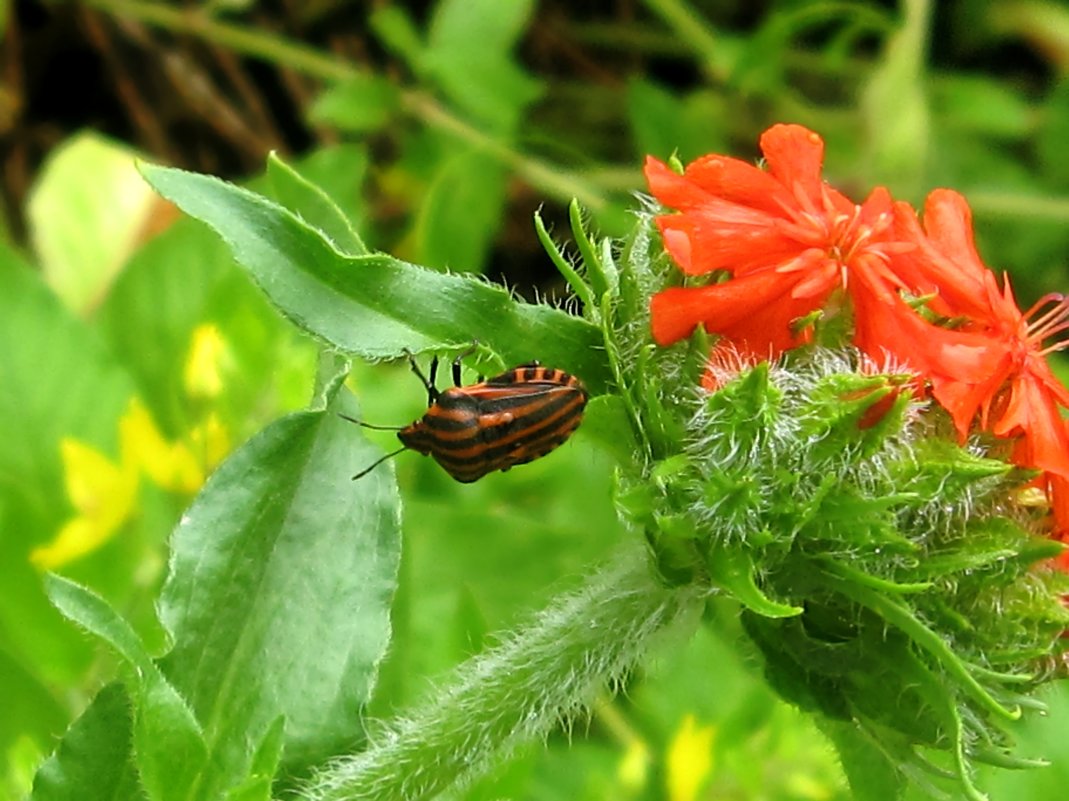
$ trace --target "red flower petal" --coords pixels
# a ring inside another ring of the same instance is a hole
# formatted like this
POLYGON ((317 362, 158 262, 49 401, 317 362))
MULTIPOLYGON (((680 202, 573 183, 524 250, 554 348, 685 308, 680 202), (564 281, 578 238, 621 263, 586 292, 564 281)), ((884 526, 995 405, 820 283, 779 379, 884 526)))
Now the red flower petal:
POLYGON ((677 173, 665 164, 648 155, 644 167, 644 172, 650 191, 664 206, 687 211, 716 198, 716 194, 707 192, 698 184, 686 177, 677 173))
POLYGON ((1019 448, 1015 450, 1015 462, 1027 467, 1034 467, 1069 479, 1069 436, 1053 395, 1042 378, 1026 368, 1012 383, 1009 400, 1006 410, 992 428, 994 435, 1002 437, 1020 437, 1019 448))
POLYGON ((770 174, 792 191, 798 186, 811 190, 820 187, 823 183, 821 176, 824 153, 824 143, 820 136, 803 126, 790 124, 777 124, 766 130, 760 138, 760 147, 766 158, 770 174))
MULTIPOLYGON (((749 163, 725 156, 713 155, 698 159, 686 168, 685 177, 712 196, 731 203, 764 211, 769 214, 778 215, 782 214, 784 206, 789 203, 790 196, 782 184, 768 173, 749 163)), ((658 192, 653 192, 664 204, 683 210, 682 206, 666 202, 658 192)))
POLYGON ((651 301, 651 326, 654 339, 659 345, 667 345, 689 336, 699 324, 703 324, 708 332, 724 335, 743 352, 766 358, 803 343, 808 336, 792 329, 792 322, 820 306, 834 285, 830 285, 824 295, 814 298, 796 299, 791 297, 791 289, 804 274, 796 276, 765 272, 704 287, 667 289, 656 294, 651 301))
POLYGON ((670 253, 683 271, 690 275, 706 274, 715 270, 728 270, 739 275, 761 270, 772 269, 788 262, 801 251, 797 241, 783 235, 774 224, 774 220, 763 213, 737 206, 726 207, 722 204, 709 204, 705 209, 682 215, 663 215, 655 218, 670 253), (687 238, 689 245, 684 247, 678 238, 669 244, 668 236, 687 238), (677 258, 677 254, 686 258, 677 258))
POLYGON ((895 223, 900 237, 916 242, 917 250, 895 261, 895 268, 918 294, 935 296, 929 304, 933 310, 945 316, 986 317, 990 311, 992 289, 998 290, 995 276, 983 265, 975 248, 971 224, 971 212, 965 199, 959 194, 950 190, 934 190, 926 200, 923 228, 913 208, 903 202, 895 205, 895 223))

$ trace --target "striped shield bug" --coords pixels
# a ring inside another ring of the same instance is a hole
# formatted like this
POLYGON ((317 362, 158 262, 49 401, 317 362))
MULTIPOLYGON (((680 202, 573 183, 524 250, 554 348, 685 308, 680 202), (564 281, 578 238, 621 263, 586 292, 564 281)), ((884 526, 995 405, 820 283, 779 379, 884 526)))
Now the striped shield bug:
POLYGON ((545 455, 563 443, 580 424, 589 395, 579 379, 559 369, 545 367, 536 362, 519 365, 497 376, 466 386, 461 385, 461 360, 469 351, 454 359, 452 373, 455 386, 440 392, 435 385, 438 357, 432 359, 429 377, 424 376, 412 355, 408 355, 413 372, 420 378, 428 393, 428 408, 422 417, 403 427, 373 426, 343 415, 346 419, 365 427, 396 431, 402 446, 353 476, 353 480, 363 477, 382 462, 408 449, 431 456, 458 482, 469 483, 497 470, 505 471, 545 455))

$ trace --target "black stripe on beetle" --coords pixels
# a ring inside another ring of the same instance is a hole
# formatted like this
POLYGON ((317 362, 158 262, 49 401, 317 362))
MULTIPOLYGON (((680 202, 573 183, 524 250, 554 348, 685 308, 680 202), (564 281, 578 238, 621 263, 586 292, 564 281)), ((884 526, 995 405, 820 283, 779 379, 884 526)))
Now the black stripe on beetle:
MULTIPOLYGON (((431 456, 458 482, 469 483, 497 470, 505 471, 544 456, 566 441, 579 425, 588 399, 588 393, 578 378, 556 368, 545 367, 536 362, 519 365, 499 375, 468 386, 461 386, 460 363, 466 352, 453 361, 454 387, 440 392, 435 386, 438 358, 432 359, 429 378, 423 375, 413 357, 409 356, 413 371, 428 390, 428 408, 423 417, 396 431, 403 447, 387 455, 353 477, 359 479, 383 461, 407 449, 431 456)), ((345 417, 367 427, 376 427, 345 417)))

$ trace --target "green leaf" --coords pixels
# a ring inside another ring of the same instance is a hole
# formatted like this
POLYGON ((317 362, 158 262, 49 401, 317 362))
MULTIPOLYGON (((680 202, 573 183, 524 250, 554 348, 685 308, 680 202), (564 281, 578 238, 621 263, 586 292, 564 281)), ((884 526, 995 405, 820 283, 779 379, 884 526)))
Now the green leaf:
POLYGON ((134 801, 144 797, 130 761, 132 725, 131 703, 122 684, 115 682, 105 686, 68 730, 52 756, 42 764, 35 777, 31 801, 134 801))
POLYGON ((46 588, 50 599, 68 618, 102 639, 119 653, 134 669, 136 707, 133 742, 136 762, 146 791, 151 799, 180 801, 187 797, 205 763, 206 749, 198 724, 186 703, 162 675, 132 628, 99 596, 70 580, 50 574, 46 580, 46 588))
POLYGON ((313 102, 309 110, 309 121, 317 125, 328 124, 349 133, 368 133, 383 127, 399 110, 400 94, 395 86, 384 77, 373 73, 359 73, 329 87, 313 102))
POLYGON ((186 389, 185 373, 197 329, 205 325, 215 326, 222 340, 226 359, 223 375, 224 391, 214 402, 223 424, 233 432, 233 439, 240 441, 262 425, 265 414, 279 407, 291 409, 304 404, 310 373, 308 369, 315 349, 308 347, 306 357, 291 328, 280 318, 245 272, 236 265, 223 243, 210 231, 190 219, 181 219, 167 231, 151 240, 129 263, 99 313, 98 322, 116 356, 136 378, 139 393, 162 431, 172 438, 187 433, 197 411, 186 389), (299 396, 292 386, 299 385, 299 396))
POLYGON ((630 421, 624 401, 617 395, 606 395, 592 399, 587 406, 581 431, 583 436, 591 438, 621 465, 628 465, 633 462, 639 450, 630 425, 630 421))
POLYGON ((52 152, 29 197, 27 215, 35 250, 47 281, 68 308, 84 315, 100 303, 129 255, 137 246, 155 202, 135 171, 133 151, 93 133, 85 132, 74 136, 52 152))
POLYGON ((828 718, 818 718, 819 727, 834 743, 850 783, 850 787, 855 801, 895 801, 900 798, 905 788, 905 777, 888 758, 887 754, 866 736, 855 722, 838 721, 828 718))
POLYGON ((206 798, 248 778, 254 747, 282 714, 286 717, 285 746, 287 766, 302 767, 349 748, 362 737, 362 707, 368 701, 389 636, 389 615, 399 555, 399 502, 392 472, 383 467, 355 483, 349 480, 355 470, 373 461, 377 453, 338 412, 359 416, 341 393, 325 411, 294 414, 277 421, 235 452, 211 477, 173 534, 170 572, 159 602, 161 619, 175 643, 162 665, 204 723, 215 773, 199 789, 206 798))
POLYGON ((340 251, 351 256, 367 255, 368 249, 341 210, 325 192, 302 176, 295 168, 287 164, 272 152, 267 159, 267 174, 275 197, 281 204, 295 213, 304 221, 315 228, 340 251))
POLYGON ((425 51, 425 45, 408 11, 397 5, 386 5, 376 7, 369 17, 369 24, 379 40, 387 49, 404 59, 415 73, 422 73, 422 57, 425 51))
POLYGON ((129 397, 132 386, 93 332, 64 309, 35 272, 0 244, 0 442, 0 484, 19 489, 40 502, 54 503, 63 479, 59 456, 60 437, 70 435, 104 450, 113 450, 118 443, 115 425, 129 397))
POLYGON ((730 152, 727 122, 730 118, 723 96, 713 92, 697 92, 682 98, 644 76, 628 81, 626 97, 627 113, 636 143, 636 152, 641 157, 652 155, 663 160, 676 153, 686 162, 707 153, 730 152))
POLYGON ((495 0, 443 0, 436 5, 428 36, 427 47, 421 58, 421 64, 454 102, 482 123, 507 136, 514 132, 524 109, 542 93, 542 85, 517 65, 510 52, 523 32, 533 8, 532 0, 514 0, 508 4, 495 0))
POLYGON ((432 266, 478 272, 484 271, 491 246, 501 226, 505 197, 505 174, 500 165, 481 152, 467 151, 454 156, 438 167, 420 208, 416 232, 419 260, 432 266))
MULTIPOLYGON (((330 204, 338 208, 342 219, 358 234, 363 230, 370 207, 366 185, 369 168, 368 146, 362 142, 344 142, 334 145, 318 147, 288 165, 308 184, 326 195, 330 204)), ((250 188, 258 192, 264 181, 253 181, 250 188)), ((299 202, 295 209, 301 214, 306 213, 299 202)), ((288 205, 288 201, 281 201, 283 205, 288 205)), ((314 201, 310 205, 313 209, 316 205, 314 201)), ((303 189, 296 197, 304 193, 303 189)))
POLYGON ((354 257, 337 252, 321 235, 290 212, 257 195, 211 177, 148 165, 142 171, 159 192, 179 205, 187 213, 211 225, 228 242, 237 260, 249 271, 271 299, 293 322, 342 351, 373 359, 396 357, 404 351, 421 352, 465 345, 475 338, 495 351, 505 363, 516 364, 535 358, 580 376, 595 395, 603 392, 609 375, 598 327, 552 307, 517 303, 506 291, 475 278, 432 272, 382 254, 354 257))
POLYGON ((826 676, 799 663, 791 650, 785 649, 782 634, 784 627, 791 625, 792 621, 778 620, 743 609, 740 619, 746 633, 764 656, 764 676, 776 693, 789 702, 795 704, 808 713, 818 713, 833 720, 849 720, 851 713, 848 702, 844 696, 837 678, 826 676))
POLYGON ((151 658, 137 634, 102 597, 77 583, 58 575, 50 574, 45 577, 45 586, 49 599, 67 618, 101 639, 110 646, 140 674, 152 672, 154 668, 151 658))
POLYGON ((285 716, 279 716, 267 730, 253 756, 248 778, 227 792, 227 801, 271 801, 273 780, 277 771, 283 748, 285 728, 285 716))
POLYGON ((206 764, 207 748, 198 723, 188 705, 154 665, 142 677, 136 697, 136 711, 133 741, 135 761, 148 796, 155 801, 186 801, 205 778, 212 775, 214 767, 206 764))

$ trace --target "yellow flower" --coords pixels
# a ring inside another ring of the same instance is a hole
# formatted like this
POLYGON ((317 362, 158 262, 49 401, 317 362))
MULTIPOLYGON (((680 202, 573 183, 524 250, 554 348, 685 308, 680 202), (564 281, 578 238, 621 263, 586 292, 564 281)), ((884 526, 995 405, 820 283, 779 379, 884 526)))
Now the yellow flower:
POLYGON ((72 438, 64 438, 60 445, 67 495, 76 513, 60 529, 52 541, 34 550, 29 557, 38 568, 49 570, 62 566, 98 549, 115 536, 134 511, 140 476, 143 472, 156 484, 167 490, 187 494, 193 494, 203 483, 207 469, 220 461, 229 449, 229 437, 214 412, 202 424, 191 431, 189 437, 194 449, 180 441, 169 442, 159 430, 146 407, 138 398, 132 398, 119 422, 120 456, 117 463, 90 446, 72 438))
POLYGON ((227 344, 218 327, 213 323, 202 323, 196 327, 193 333, 189 353, 185 364, 183 376, 185 390, 189 397, 200 399, 210 399, 218 397, 223 389, 223 375, 229 364, 229 352, 227 344))
POLYGON ((713 726, 699 727, 693 714, 688 714, 669 746, 666 755, 666 786, 669 801, 694 801, 705 782, 711 774, 713 766, 713 753, 712 748, 715 736, 715 730, 713 726))
POLYGON ((77 514, 65 523, 51 542, 33 550, 29 558, 40 569, 53 569, 94 551, 110 540, 132 512, 137 492, 139 477, 136 465, 126 458, 117 464, 89 446, 70 438, 64 438, 60 444, 67 494, 77 514))
POLYGON ((121 447, 124 458, 129 458, 135 466, 143 470, 155 484, 167 490, 184 493, 194 493, 204 481, 204 470, 188 447, 180 441, 168 442, 156 426, 148 410, 139 399, 133 398, 119 424, 121 447))

